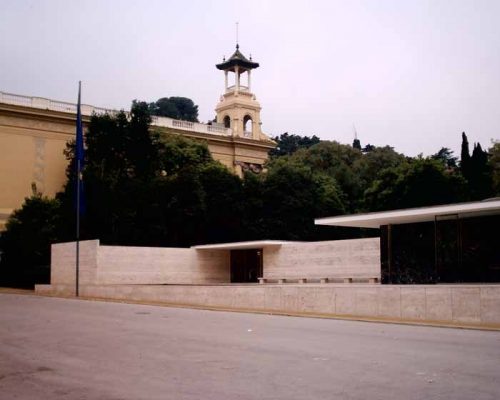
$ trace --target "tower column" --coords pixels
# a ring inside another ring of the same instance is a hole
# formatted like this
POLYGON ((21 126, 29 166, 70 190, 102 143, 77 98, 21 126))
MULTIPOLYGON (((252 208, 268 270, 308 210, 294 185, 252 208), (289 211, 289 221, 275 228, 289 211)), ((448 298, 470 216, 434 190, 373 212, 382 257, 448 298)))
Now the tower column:
POLYGON ((237 93, 239 91, 240 81, 240 77, 239 70, 238 66, 235 66, 235 84, 237 93))
POLYGON ((228 87, 228 72, 227 70, 223 72, 225 72, 225 91, 227 91, 228 87))
POLYGON ((250 93, 251 91, 251 71, 249 68, 248 73, 248 89, 250 93))

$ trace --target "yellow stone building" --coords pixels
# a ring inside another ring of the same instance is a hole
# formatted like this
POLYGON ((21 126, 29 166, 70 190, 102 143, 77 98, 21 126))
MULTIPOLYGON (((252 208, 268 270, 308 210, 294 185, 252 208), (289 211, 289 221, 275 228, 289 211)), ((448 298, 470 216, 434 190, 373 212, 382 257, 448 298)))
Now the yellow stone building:
MULTIPOLYGON (((36 185, 37 190, 48 196, 54 196, 62 187, 66 180, 65 173, 67 161, 63 153, 67 142, 75 138, 76 124, 76 104, 36 97, 0 92, 0 231, 4 229, 6 221, 11 213, 22 205, 24 198, 32 195, 32 185, 36 185)), ((154 117, 153 125, 159 132, 178 134, 207 143, 212 156, 241 177, 244 170, 259 172, 267 159, 269 150, 275 147, 275 143, 261 131, 260 106, 251 90, 251 71, 260 65, 248 59, 239 51, 238 45, 235 52, 228 60, 216 66, 225 73, 225 89, 216 108, 217 122, 206 124, 184 121, 163 117, 154 117), (231 86, 227 85, 230 72, 234 74, 235 84, 231 86), (247 73, 247 86, 241 85, 241 76, 247 73)), ((115 111, 82 104, 82 118, 85 127, 93 113, 100 114, 115 111)))

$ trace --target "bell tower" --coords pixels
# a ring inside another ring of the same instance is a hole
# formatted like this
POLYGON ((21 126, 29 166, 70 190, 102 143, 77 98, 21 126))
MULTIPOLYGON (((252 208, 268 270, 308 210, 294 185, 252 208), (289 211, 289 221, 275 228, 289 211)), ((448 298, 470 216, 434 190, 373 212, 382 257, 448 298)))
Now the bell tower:
POLYGON ((236 50, 228 60, 224 59, 222 63, 216 65, 217 69, 224 71, 225 79, 225 89, 215 110, 217 122, 232 130, 232 136, 256 140, 270 140, 261 131, 261 126, 260 113, 261 107, 251 89, 251 71, 259 67, 258 63, 252 61, 251 55, 248 60, 241 52, 237 43, 236 50), (244 78, 246 74, 246 83, 244 78))

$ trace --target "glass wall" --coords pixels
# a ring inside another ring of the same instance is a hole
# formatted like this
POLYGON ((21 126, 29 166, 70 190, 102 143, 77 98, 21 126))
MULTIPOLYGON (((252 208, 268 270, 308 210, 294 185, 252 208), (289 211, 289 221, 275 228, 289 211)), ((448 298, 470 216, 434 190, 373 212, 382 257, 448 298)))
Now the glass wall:
POLYGON ((445 283, 500 282, 500 215, 469 218, 464 218, 458 215, 437 217, 433 222, 381 226, 381 241, 382 283, 416 284, 421 283, 445 283))

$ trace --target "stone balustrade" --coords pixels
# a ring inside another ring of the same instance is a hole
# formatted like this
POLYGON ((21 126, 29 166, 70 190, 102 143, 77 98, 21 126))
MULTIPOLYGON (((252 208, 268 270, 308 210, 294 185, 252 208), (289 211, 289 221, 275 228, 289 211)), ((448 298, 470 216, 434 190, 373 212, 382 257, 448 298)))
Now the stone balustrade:
MULTIPOLYGON (((239 85, 238 90, 240 92, 250 92, 250 90, 247 86, 239 85)), ((236 85, 233 85, 226 88, 226 93, 231 92, 232 92, 236 91, 236 85)))
MULTIPOLYGON (((76 114, 77 110, 77 105, 73 103, 52 100, 46 98, 26 96, 4 92, 0 92, 0 103, 8 104, 47 110, 76 114)), ((223 127, 219 125, 212 125, 180 120, 164 117, 153 117, 152 124, 156 126, 171 128, 193 132, 215 135, 232 136, 232 129, 223 127)), ((115 114, 117 110, 95 107, 90 105, 82 104, 81 109, 81 113, 85 116, 90 116, 94 114, 115 114)))
POLYGON ((179 120, 172 119, 167 117, 155 116, 153 119, 153 125, 163 127, 171 128, 193 132, 208 134, 214 134, 226 136, 232 136, 232 129, 223 127, 218 125, 211 125, 187 121, 179 120))
MULTIPOLYGON (((46 110, 56 111, 76 114, 77 109, 77 105, 73 103, 53 100, 45 98, 26 96, 3 92, 0 91, 0 103, 24 106, 46 110)), ((81 109, 82 115, 86 115, 89 116, 93 114, 115 113, 115 110, 108 109, 82 104, 81 109)))

